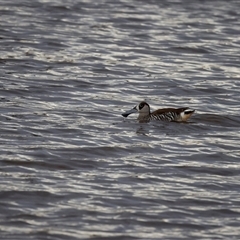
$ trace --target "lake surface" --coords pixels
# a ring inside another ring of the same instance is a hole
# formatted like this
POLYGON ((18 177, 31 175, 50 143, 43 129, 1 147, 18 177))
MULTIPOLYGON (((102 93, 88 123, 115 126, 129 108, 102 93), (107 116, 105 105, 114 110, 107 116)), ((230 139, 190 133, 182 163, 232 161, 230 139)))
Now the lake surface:
POLYGON ((110 0, 66 0, 31 0, 15 1, 1 0, 0 15, 1 24, 0 29, 0 137, 0 239, 46 239, 50 240, 105 239, 124 240, 137 239, 239 239, 240 233, 240 42, 240 1, 212 1, 168 0, 164 1, 110 0), (153 110, 165 107, 189 107, 197 110, 188 123, 172 123, 157 121, 146 123, 138 123, 134 114, 125 119, 120 115, 143 100, 147 101, 153 110))

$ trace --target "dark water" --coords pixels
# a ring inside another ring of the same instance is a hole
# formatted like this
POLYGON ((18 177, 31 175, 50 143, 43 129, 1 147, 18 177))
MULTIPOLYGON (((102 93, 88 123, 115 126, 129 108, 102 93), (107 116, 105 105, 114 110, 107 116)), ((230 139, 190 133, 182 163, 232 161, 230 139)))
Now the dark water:
POLYGON ((2 0, 0 10, 0 114, 0 145, 0 239, 74 239, 239 239, 240 233, 240 75, 240 1, 158 1, 70 0, 54 1, 42 0, 14 1, 2 0), (142 100, 146 100, 153 108, 188 106, 197 110, 188 124, 153 122, 146 124, 138 124, 134 115, 125 120, 120 116, 122 112, 129 109, 142 100))

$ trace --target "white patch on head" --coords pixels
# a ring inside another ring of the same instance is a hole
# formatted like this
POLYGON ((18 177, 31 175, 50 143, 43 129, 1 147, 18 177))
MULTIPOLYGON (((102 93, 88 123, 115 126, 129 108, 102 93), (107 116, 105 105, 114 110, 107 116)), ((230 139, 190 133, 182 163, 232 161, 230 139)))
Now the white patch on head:
POLYGON ((145 104, 143 108, 140 109, 139 106, 141 103, 137 106, 137 109, 140 114, 141 113, 147 113, 148 114, 150 110, 149 106, 146 104, 145 104))
POLYGON ((150 108, 148 104, 144 102, 142 102, 138 105, 137 105, 136 109, 137 109, 139 114, 138 119, 139 120, 141 120, 149 117, 150 113, 150 108))

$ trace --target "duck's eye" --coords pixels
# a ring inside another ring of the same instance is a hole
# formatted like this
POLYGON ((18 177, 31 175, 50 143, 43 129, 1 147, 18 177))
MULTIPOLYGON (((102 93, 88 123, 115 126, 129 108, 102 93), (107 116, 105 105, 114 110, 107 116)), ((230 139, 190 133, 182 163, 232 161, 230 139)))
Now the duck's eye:
POLYGON ((140 103, 139 108, 140 109, 142 109, 144 107, 144 103, 140 103))

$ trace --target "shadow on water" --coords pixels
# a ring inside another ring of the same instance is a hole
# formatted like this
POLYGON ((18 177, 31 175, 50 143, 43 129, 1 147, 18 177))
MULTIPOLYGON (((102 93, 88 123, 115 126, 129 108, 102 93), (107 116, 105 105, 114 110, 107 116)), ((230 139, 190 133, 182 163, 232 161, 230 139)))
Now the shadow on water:
POLYGON ((187 122, 174 122, 158 121, 154 121, 147 123, 140 123, 136 120, 130 119, 124 119, 125 126, 132 127, 137 126, 136 133, 142 135, 147 135, 154 131, 160 134, 171 134, 176 133, 174 134, 195 133, 199 133, 202 131, 210 131, 218 129, 218 130, 223 131, 227 128, 231 128, 240 127, 240 121, 238 116, 226 116, 214 114, 208 114, 197 114, 193 117, 187 122), (222 126, 224 128, 218 128, 222 126))
POLYGON ((239 116, 234 116, 228 115, 228 116, 213 114, 199 114, 195 116, 194 117, 194 123, 199 123, 203 124, 207 126, 213 125, 214 126, 231 127, 240 127, 240 120, 239 116))

